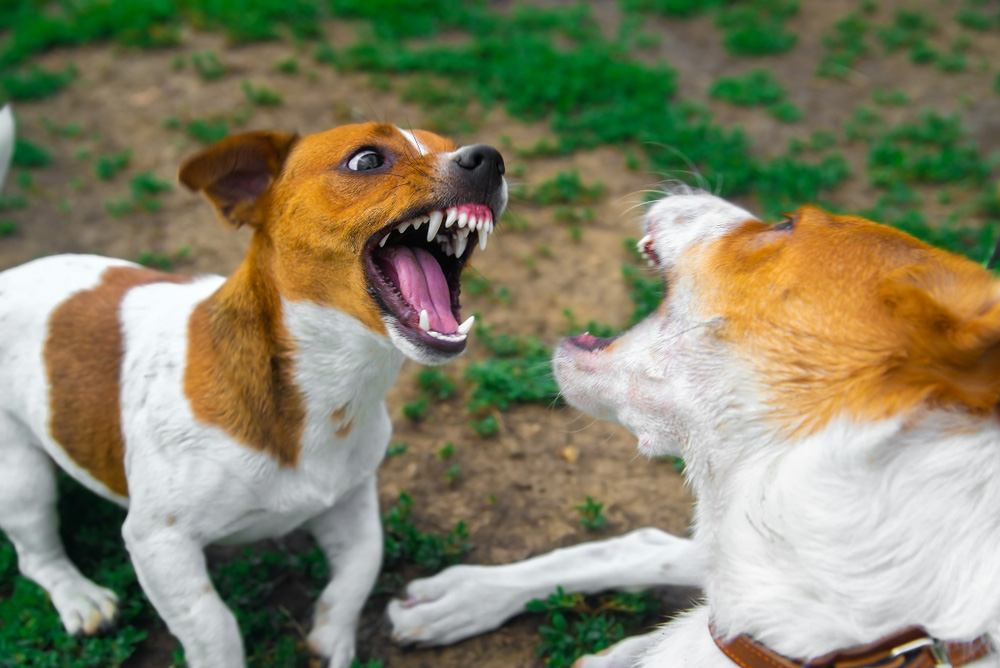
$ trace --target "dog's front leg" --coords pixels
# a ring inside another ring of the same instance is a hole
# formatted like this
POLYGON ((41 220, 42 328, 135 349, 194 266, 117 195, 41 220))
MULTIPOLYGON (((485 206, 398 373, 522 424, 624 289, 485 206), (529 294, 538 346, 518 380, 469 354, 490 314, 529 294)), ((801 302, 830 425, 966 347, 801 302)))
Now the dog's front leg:
POLYGON ((316 603, 314 626, 308 637, 308 644, 313 653, 324 658, 329 668, 348 668, 354 656, 356 630, 362 608, 373 587, 381 566, 383 541, 376 486, 376 476, 372 475, 337 504, 308 522, 304 527, 313 534, 327 556, 332 576, 316 603))
POLYGON ((123 527, 123 535, 141 586, 161 617, 183 646, 187 665, 191 668, 244 668, 244 650, 236 619, 220 598, 210 580, 202 545, 185 533, 176 522, 153 522, 133 505, 123 527))

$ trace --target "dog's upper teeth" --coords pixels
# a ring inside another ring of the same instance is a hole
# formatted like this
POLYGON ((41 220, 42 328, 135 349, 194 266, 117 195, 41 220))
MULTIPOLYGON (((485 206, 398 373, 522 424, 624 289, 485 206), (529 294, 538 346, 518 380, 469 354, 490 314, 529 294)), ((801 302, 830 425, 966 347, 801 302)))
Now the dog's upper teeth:
POLYGON ((414 230, 419 230, 420 227, 423 221, 423 218, 419 217, 412 220, 412 223, 414 230))
POLYGON ((443 215, 441 211, 434 210, 429 216, 428 221, 427 241, 430 241, 434 239, 438 233, 443 219, 443 215))
POLYGON ((464 228, 468 220, 468 213, 463 212, 458 215, 457 224, 459 228, 464 228))
POLYGON ((479 234, 479 247, 483 252, 487 246, 488 236, 488 232, 482 231, 479 234))
POLYGON ((408 229, 411 223, 411 221, 405 221, 397 226, 397 231, 402 234, 403 233, 408 229))
POLYGON ((445 228, 450 228, 455 222, 458 218, 458 211, 456 207, 451 207, 446 210, 446 218, 444 224, 445 228))

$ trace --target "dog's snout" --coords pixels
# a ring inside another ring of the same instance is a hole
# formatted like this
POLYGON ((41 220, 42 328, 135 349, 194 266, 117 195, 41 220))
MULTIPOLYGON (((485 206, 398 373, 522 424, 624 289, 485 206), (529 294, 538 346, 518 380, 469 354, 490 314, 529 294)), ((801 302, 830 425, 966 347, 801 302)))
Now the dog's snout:
POLYGON ((505 171, 504 161, 499 151, 485 144, 476 144, 459 149, 454 160, 458 166, 475 174, 481 174, 483 178, 489 178, 494 174, 503 175, 505 171))

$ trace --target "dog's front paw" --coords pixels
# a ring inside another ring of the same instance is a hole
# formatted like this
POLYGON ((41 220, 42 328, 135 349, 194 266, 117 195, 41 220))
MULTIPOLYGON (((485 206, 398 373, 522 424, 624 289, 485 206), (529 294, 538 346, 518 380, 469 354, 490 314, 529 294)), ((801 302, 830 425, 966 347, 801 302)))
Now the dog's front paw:
POLYGON ((108 630, 116 623, 118 614, 118 598, 113 592, 82 578, 54 589, 50 593, 52 602, 67 632, 72 635, 80 634, 91 635, 108 630))
POLYGON ((355 629, 349 626, 339 625, 326 621, 321 617, 317 622, 307 638, 307 643, 311 653, 317 658, 311 664, 323 668, 349 668, 355 655, 355 629))
POLYGON ((386 611, 393 628, 392 638, 397 644, 446 645, 496 629, 512 616, 524 611, 525 599, 518 594, 518 589, 505 586, 499 573, 489 570, 497 567, 454 566, 432 577, 411 582, 407 588, 405 598, 391 601, 386 611))

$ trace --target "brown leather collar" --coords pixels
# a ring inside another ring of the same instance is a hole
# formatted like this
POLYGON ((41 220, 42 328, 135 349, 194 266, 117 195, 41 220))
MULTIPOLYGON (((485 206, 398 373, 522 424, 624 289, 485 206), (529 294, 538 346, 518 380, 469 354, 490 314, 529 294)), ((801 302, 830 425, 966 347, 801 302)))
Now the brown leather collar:
POLYGON ((991 640, 985 635, 968 642, 943 642, 931 637, 920 626, 909 627, 867 644, 836 651, 809 661, 793 660, 775 653, 745 634, 726 640, 717 635, 714 627, 710 627, 713 639, 724 654, 742 668, 959 668, 986 656, 994 651, 991 640))

